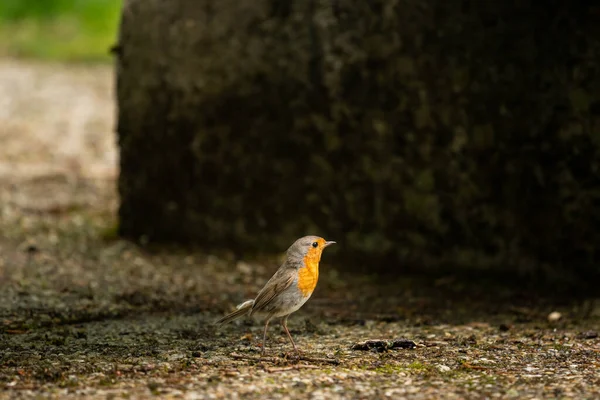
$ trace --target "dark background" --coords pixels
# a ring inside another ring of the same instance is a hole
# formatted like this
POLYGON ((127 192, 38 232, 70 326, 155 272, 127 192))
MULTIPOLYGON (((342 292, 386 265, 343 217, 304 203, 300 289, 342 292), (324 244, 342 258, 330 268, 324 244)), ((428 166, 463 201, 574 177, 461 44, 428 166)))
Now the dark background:
POLYGON ((191 0, 180 0, 167 7, 156 1, 129 6, 124 13, 118 52, 118 131, 121 150, 120 207, 120 233, 127 238, 156 243, 175 242, 240 251, 281 251, 298 237, 311 232, 339 242, 338 259, 345 267, 383 274, 450 271, 470 275, 497 274, 514 281, 594 293, 600 272, 596 256, 600 218, 599 151, 600 146, 599 9, 586 2, 361 1, 205 1, 202 6, 191 0))

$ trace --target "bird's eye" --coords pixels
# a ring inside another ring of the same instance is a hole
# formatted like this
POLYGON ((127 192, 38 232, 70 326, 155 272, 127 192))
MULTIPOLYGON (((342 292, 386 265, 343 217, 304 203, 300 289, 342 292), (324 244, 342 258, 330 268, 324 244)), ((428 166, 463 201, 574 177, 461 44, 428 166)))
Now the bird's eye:
POLYGON ((312 245, 313 248, 317 248, 318 246, 318 242, 313 242, 312 245))

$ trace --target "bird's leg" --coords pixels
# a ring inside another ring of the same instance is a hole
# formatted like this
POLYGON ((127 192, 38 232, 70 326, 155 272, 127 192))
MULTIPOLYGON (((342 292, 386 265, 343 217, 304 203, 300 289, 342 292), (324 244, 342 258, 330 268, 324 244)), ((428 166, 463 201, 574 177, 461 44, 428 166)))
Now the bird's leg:
POLYGON ((270 317, 268 317, 265 322, 265 324, 263 336, 263 343, 262 354, 260 355, 264 356, 265 355, 266 347, 266 342, 268 326, 270 319, 270 317))
POLYGON ((288 314, 281 319, 281 324, 283 328, 287 334, 293 346, 294 350, 298 356, 299 358, 300 354, 289 331, 287 325, 287 319, 289 316, 288 314))

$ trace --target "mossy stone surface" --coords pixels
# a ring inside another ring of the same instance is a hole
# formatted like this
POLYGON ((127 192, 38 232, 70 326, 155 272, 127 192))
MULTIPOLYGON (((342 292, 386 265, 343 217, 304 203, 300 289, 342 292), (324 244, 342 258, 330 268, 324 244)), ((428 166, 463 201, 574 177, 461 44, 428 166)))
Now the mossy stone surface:
POLYGON ((283 251, 298 237, 311 233, 338 241, 340 251, 365 269, 396 271, 449 266, 463 268, 516 270, 527 276, 598 276, 595 247, 600 241, 599 181, 600 155, 600 80, 598 72, 600 37, 593 10, 584 3, 476 2, 464 7, 463 1, 303 1, 251 0, 239 1, 150 0, 125 3, 117 64, 118 132, 121 151, 120 206, 120 234, 125 237, 160 242, 184 242, 243 250, 283 251))

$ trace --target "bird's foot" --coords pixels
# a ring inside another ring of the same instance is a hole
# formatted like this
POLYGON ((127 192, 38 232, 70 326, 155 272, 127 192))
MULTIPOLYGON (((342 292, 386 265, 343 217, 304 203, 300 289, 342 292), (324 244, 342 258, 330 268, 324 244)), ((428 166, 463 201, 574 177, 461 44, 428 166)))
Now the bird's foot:
POLYGON ((283 355, 283 356, 285 359, 294 360, 298 361, 303 359, 304 358, 304 354, 298 350, 294 350, 294 351, 285 352, 283 355))

